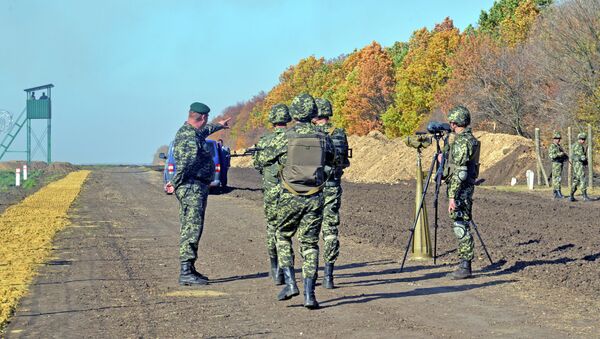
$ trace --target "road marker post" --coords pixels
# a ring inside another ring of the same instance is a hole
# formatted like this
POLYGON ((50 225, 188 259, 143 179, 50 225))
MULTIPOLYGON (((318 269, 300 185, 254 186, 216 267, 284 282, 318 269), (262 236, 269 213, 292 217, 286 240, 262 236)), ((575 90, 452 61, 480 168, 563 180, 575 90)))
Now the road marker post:
POLYGON ((24 164, 23 167, 23 180, 26 181, 28 177, 28 168, 26 164, 24 164))
POLYGON ((20 186, 21 182, 21 169, 19 168, 18 167, 15 171, 15 186, 18 187, 20 186))

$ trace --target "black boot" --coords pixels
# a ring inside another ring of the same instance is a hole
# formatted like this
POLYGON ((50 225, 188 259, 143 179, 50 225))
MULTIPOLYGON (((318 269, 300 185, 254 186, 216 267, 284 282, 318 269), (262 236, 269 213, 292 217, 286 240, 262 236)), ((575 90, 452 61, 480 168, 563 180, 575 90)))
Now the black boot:
POLYGON ((325 263, 324 271, 323 286, 327 289, 334 289, 334 283, 333 276, 334 264, 332 263, 325 263))
POLYGON ((582 200, 585 201, 591 201, 591 200, 587 194, 587 190, 583 190, 582 193, 582 200))
POLYGON ((563 196, 562 193, 560 189, 558 191, 557 189, 557 194, 558 198, 562 199, 564 198, 564 194, 563 196))
POLYGON ((195 261, 192 261, 191 264, 191 270, 193 274, 199 277, 204 280, 207 280, 208 282, 209 278, 208 277, 198 272, 195 268, 195 261))
POLYGON ((271 257, 270 260, 270 274, 276 286, 277 285, 283 285, 284 283, 284 278, 282 270, 278 268, 278 260, 275 256, 275 258, 271 257))
POLYGON ((315 309, 319 308, 319 305, 316 299, 314 291, 315 291, 316 277, 312 277, 314 278, 304 278, 304 307, 308 308, 309 309, 315 309))
POLYGON ((193 265, 190 261, 186 261, 181 263, 181 267, 179 279, 179 284, 187 286, 192 285, 208 285, 208 280, 202 278, 198 275, 193 273, 192 269, 193 265))
POLYGON ((455 271, 448 274, 448 278, 449 277, 454 280, 463 279, 468 278, 472 276, 471 264, 470 260, 461 259, 458 267, 455 271))
POLYGON ((575 190, 572 190, 570 194, 569 202, 570 200, 570 202, 574 202, 577 201, 574 196, 575 192, 575 190))
POLYGON ((553 192, 554 194, 553 198, 556 199, 560 199, 559 192, 558 190, 554 190, 553 192))
POLYGON ((285 285, 278 295, 278 300, 282 301, 283 300, 287 300, 299 295, 299 291, 295 279, 295 273, 293 267, 284 267, 282 269, 285 281, 285 285))

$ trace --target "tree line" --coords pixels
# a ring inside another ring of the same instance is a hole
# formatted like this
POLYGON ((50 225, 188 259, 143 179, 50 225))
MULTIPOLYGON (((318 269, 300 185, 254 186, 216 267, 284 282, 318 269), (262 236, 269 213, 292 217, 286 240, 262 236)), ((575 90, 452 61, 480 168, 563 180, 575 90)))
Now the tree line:
POLYGON ((333 124, 345 128, 349 134, 364 135, 376 129, 391 138, 409 135, 420 129, 431 119, 442 119, 442 112, 457 104, 463 104, 472 111, 475 128, 532 137, 535 128, 540 127, 546 133, 572 126, 584 126, 591 123, 598 137, 600 126, 600 0, 566 0, 555 3, 551 0, 499 0, 487 11, 482 11, 477 24, 460 31, 449 17, 430 30, 425 27, 414 32, 408 42, 397 42, 386 48, 375 41, 362 48, 332 59, 309 56, 290 66, 279 76, 279 83, 266 93, 262 92, 251 99, 226 108, 222 115, 234 118, 231 130, 218 135, 237 148, 249 146, 269 127, 267 118, 270 107, 279 102, 289 104, 295 95, 304 92, 331 100, 334 110, 333 124))

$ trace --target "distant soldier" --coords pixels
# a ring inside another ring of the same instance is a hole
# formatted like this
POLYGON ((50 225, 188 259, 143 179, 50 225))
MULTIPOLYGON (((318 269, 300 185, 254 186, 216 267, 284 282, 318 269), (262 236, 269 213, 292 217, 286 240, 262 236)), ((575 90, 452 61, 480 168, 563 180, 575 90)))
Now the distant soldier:
POLYGON ((282 140, 288 124, 291 120, 287 106, 283 104, 277 104, 272 107, 268 117, 270 122, 274 128, 273 132, 266 134, 260 138, 255 148, 261 150, 253 154, 254 167, 262 174, 264 210, 267 224, 267 235, 266 239, 267 251, 270 258, 270 273, 276 285, 282 285, 284 282, 283 274, 278 265, 276 242, 277 212, 277 203, 281 189, 279 185, 279 165, 276 158, 268 158, 272 153, 272 149, 277 149, 277 145, 273 141, 282 140))
POLYGON ((325 183, 324 166, 332 166, 335 153, 330 139, 316 128, 310 121, 317 115, 317 110, 313 97, 307 94, 301 94, 294 98, 290 107, 290 115, 297 123, 283 134, 273 140, 271 144, 277 146, 261 152, 265 159, 275 159, 282 168, 280 172, 282 189, 277 206, 277 226, 276 237, 277 241, 278 263, 284 274, 285 286, 278 295, 278 300, 287 300, 299 294, 294 275, 292 244, 292 238, 296 233, 300 246, 300 250, 303 261, 302 273, 304 280, 304 306, 310 309, 319 308, 314 292, 317 275, 319 250, 318 245, 322 217, 323 201, 322 189, 325 183))
POLYGON ((578 187, 582 193, 583 201, 591 201, 587 194, 587 182, 585 172, 585 168, 588 164, 588 160, 586 154, 586 149, 585 144, 587 137, 587 133, 579 133, 577 142, 573 143, 572 148, 572 158, 571 160, 573 168, 573 179, 572 186, 570 194, 570 202, 576 201, 574 195, 578 187))
POLYGON ((331 104, 327 99, 316 98, 315 100, 318 110, 317 118, 314 121, 315 125, 324 133, 330 136, 334 146, 336 155, 335 156, 334 166, 326 168, 325 174, 327 178, 323 193, 324 198, 323 219, 321 226, 324 245, 323 254, 325 264, 324 273, 323 286, 328 289, 333 289, 334 285, 333 276, 334 264, 338 257, 340 245, 338 228, 340 224, 340 211, 342 196, 341 178, 343 174, 343 170, 349 166, 347 137, 344 129, 334 127, 329 120, 333 114, 331 104))
POLYGON ((205 210, 207 205, 208 191, 208 186, 214 178, 215 166, 212 156, 205 146, 207 136, 217 131, 228 127, 229 118, 221 121, 216 124, 207 124, 208 119, 209 107, 197 101, 190 106, 187 120, 176 134, 173 146, 174 158, 177 171, 171 182, 167 183, 167 190, 173 190, 180 204, 180 209, 179 213, 181 225, 180 234, 180 268, 179 285, 204 285, 208 283, 208 278, 196 271, 194 264, 197 258, 198 245, 203 231, 205 210))
POLYGON ((561 184, 562 174, 564 162, 568 161, 568 155, 563 149, 560 144, 561 139, 561 135, 559 132, 555 132, 553 136, 553 143, 550 145, 548 150, 549 156, 552 162, 552 181, 553 187, 554 199, 564 198, 561 191, 561 184))
POLYGON ((453 279, 463 279, 472 276, 471 263, 474 256, 474 241, 469 229, 469 224, 472 219, 472 208, 474 185, 479 173, 479 161, 480 143, 474 136, 470 127, 470 113, 466 107, 458 106, 450 110, 448 117, 452 132, 456 134, 454 141, 449 145, 448 158, 445 176, 449 201, 448 211, 453 222, 453 230, 458 242, 458 254, 460 261, 458 268, 448 276, 453 279))
POLYGON ((231 151, 229 147, 225 145, 223 139, 218 139, 217 144, 220 152, 221 164, 221 175, 220 179, 223 187, 227 187, 228 183, 228 171, 230 167, 231 163, 231 151))

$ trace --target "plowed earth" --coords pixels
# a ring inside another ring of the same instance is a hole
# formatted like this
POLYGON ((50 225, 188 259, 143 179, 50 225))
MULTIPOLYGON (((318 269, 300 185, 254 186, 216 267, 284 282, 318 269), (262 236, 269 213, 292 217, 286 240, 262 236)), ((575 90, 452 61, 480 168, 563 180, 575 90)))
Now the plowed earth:
MULTIPOLYGON (((573 203, 553 201, 542 195, 508 193, 477 189, 475 215, 481 233, 497 265, 487 264, 478 241, 474 278, 463 281, 451 281, 444 277, 455 261, 454 244, 446 214, 441 209, 438 248, 440 256, 437 267, 430 262, 408 261, 404 273, 399 268, 414 207, 414 191, 409 181, 394 185, 346 183, 342 211, 342 254, 336 265, 336 290, 326 290, 317 285, 316 295, 323 308, 310 312, 301 306, 302 295, 284 303, 274 300, 279 289, 268 279, 261 195, 258 175, 251 169, 231 169, 230 174, 231 191, 210 197, 197 268, 211 278, 211 285, 186 289, 177 285, 178 263, 178 230, 177 203, 173 197, 164 195, 159 173, 120 168, 93 171, 71 211, 73 225, 57 235, 53 253, 56 260, 42 266, 29 295, 23 299, 5 333, 6 337, 174 337, 178 338, 267 337, 387 338, 392 337, 536 337, 553 338, 598 336, 600 320, 600 302, 597 298, 600 248, 598 232, 598 203, 573 203)), ((429 203, 430 221, 434 213, 429 203)))

